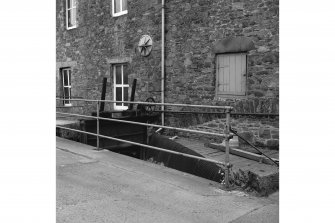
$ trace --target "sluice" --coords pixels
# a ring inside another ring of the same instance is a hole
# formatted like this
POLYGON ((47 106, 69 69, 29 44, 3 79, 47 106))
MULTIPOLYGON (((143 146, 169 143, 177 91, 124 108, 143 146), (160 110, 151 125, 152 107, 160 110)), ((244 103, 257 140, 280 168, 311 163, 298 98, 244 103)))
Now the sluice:
MULTIPOLYGON (((213 163, 201 160, 194 159, 160 151, 155 151, 147 148, 145 156, 146 159, 153 159, 155 162, 162 163, 166 166, 175 169, 185 172, 217 182, 222 182, 222 176, 220 173, 221 168, 217 165, 213 163)), ((172 140, 167 137, 157 134, 153 134, 150 138, 149 145, 184 153, 201 157, 205 157, 200 154, 172 140)))

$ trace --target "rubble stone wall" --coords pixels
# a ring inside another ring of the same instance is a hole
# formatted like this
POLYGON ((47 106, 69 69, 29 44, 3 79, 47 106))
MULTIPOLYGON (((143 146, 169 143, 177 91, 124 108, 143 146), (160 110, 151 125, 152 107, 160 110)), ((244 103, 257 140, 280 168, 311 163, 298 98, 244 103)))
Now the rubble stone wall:
MULTIPOLYGON (((240 135, 249 142, 258 147, 264 147, 269 149, 278 150, 279 148, 279 122, 278 117, 274 117, 270 118, 266 117, 235 117, 231 119, 231 127, 238 132, 239 136, 240 135)), ((190 129, 203 131, 208 132, 223 133, 226 120, 225 118, 219 118, 214 120, 200 124, 193 125, 189 126, 190 129)), ((197 139, 206 142, 211 142, 222 143, 224 138, 203 134, 189 133, 185 133, 170 131, 169 134, 174 135, 191 138, 197 139)), ((240 145, 245 146, 249 146, 246 142, 239 138, 238 139, 240 145)))
MULTIPOLYGON (((279 0, 166 0, 165 26, 165 72, 166 78, 165 101, 169 103, 184 103, 218 105, 231 105, 235 108, 235 112, 246 113, 279 113, 279 0), (247 85, 247 96, 215 98, 216 68, 216 56, 213 50, 213 44, 218 40, 236 36, 250 37, 256 48, 248 52, 247 85)), ((129 83, 132 84, 132 79, 137 78, 137 86, 134 100, 144 101, 147 97, 152 97, 159 103, 161 91, 161 0, 128 0, 128 14, 117 17, 112 17, 111 8, 111 0, 78 0, 78 28, 66 30, 65 19, 65 0, 57 0, 56 8, 57 24, 57 60, 58 66, 56 72, 57 95, 61 96, 61 83, 59 69, 72 63, 72 94, 74 98, 100 99, 103 77, 108 77, 106 99, 113 99, 113 92, 111 74, 111 64, 119 61, 127 62, 129 66, 129 83), (149 57, 143 57, 135 50, 142 35, 150 35, 153 40, 153 49, 149 57)), ((83 113, 89 113, 96 110, 92 103, 77 102, 76 105, 83 106, 83 113)), ((172 125, 180 123, 178 116, 168 116, 166 123, 172 125)), ((199 120, 198 124, 211 120, 211 115, 207 119, 199 120)), ((193 124, 185 119, 182 123, 186 126, 193 124)), ((105 105, 106 111, 113 108, 109 105, 105 105)), ((173 108, 173 110, 180 110, 183 108, 173 108)))

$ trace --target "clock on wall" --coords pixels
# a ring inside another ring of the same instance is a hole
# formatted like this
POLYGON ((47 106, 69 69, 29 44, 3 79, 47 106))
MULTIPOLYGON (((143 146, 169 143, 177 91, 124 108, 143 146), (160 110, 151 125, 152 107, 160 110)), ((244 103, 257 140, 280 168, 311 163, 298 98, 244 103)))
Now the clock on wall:
POLYGON ((138 46, 138 50, 141 56, 146 56, 150 55, 150 54, 152 50, 152 42, 153 42, 151 37, 148 35, 143 35, 140 39, 138 46))

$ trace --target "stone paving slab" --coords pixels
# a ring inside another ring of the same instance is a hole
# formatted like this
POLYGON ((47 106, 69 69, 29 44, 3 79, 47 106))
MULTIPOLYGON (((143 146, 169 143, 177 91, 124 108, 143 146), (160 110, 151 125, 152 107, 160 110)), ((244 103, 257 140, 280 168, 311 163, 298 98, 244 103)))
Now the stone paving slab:
MULTIPOLYGON (((277 190, 279 187, 279 168, 274 165, 270 165, 261 163, 241 157, 230 154, 230 161, 233 165, 232 169, 235 177, 238 177, 237 181, 242 181, 238 184, 250 184, 261 194, 265 195, 272 192, 277 190)), ((212 148, 206 147, 202 141, 193 140, 186 138, 182 138, 178 137, 175 141, 199 153, 205 157, 220 161, 225 161, 225 153, 212 148)), ((278 154, 278 151, 270 151, 274 158, 273 154, 278 154)))
MULTIPOLYGON (((206 147, 202 141, 193 140, 185 138, 177 138, 175 141, 189 148, 193 149, 201 154, 206 157, 211 158, 212 158, 219 161, 225 160, 220 158, 225 157, 225 152, 220 151, 212 148, 206 147)), ((261 169, 263 168, 267 168, 268 170, 272 170, 276 171, 278 168, 275 167, 275 166, 264 164, 251 160, 241 157, 230 154, 230 159, 231 161, 235 161, 241 163, 237 166, 240 168, 253 166, 257 167, 261 169)), ((273 154, 275 153, 270 153, 273 154)))

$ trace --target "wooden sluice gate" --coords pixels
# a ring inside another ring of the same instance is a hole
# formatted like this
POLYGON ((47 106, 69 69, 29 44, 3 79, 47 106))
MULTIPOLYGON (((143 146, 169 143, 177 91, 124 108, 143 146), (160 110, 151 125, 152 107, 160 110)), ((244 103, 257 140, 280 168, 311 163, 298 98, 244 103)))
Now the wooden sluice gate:
MULTIPOLYGON (((95 118, 89 119, 84 119, 80 120, 80 129, 85 132, 96 133, 103 135, 126 140, 143 144, 147 144, 147 127, 139 125, 119 122, 116 120, 133 121, 131 122, 146 123, 157 121, 158 115, 153 113, 155 106, 153 105, 144 105, 138 104, 134 109, 134 104, 130 103, 128 109, 123 111, 105 111, 105 101, 107 78, 103 78, 103 83, 100 106, 98 111, 92 112, 92 116, 111 119, 117 119, 115 120, 103 120, 99 119, 98 122, 95 118)), ((121 142, 100 137, 97 137, 83 133, 81 142, 93 146, 97 146, 101 149, 107 149, 113 151, 118 152, 137 157, 137 152, 133 150, 139 147, 133 145, 121 142)), ((134 101, 137 79, 133 79, 130 101, 134 101)), ((154 102, 153 98, 149 98, 145 101, 154 102)), ((143 159, 143 155, 139 156, 143 159)))
MULTIPOLYGON (((148 127, 134 124, 122 123, 117 121, 111 120, 99 120, 99 134, 113 137, 143 144, 147 144, 147 128, 148 127)), ((143 158, 144 157, 139 157, 140 151, 137 152, 138 146, 133 145, 117 141, 104 138, 99 138, 99 149, 105 149, 139 158, 143 158)), ((125 116, 116 118, 119 120, 123 120, 144 123, 151 122, 157 119, 157 115, 142 115, 140 116, 125 116)), ((80 122, 80 129, 86 132, 97 133, 97 123, 96 119, 82 119, 80 122)), ((97 146, 97 137, 86 134, 82 134, 82 138, 81 142, 93 146, 97 146)))

